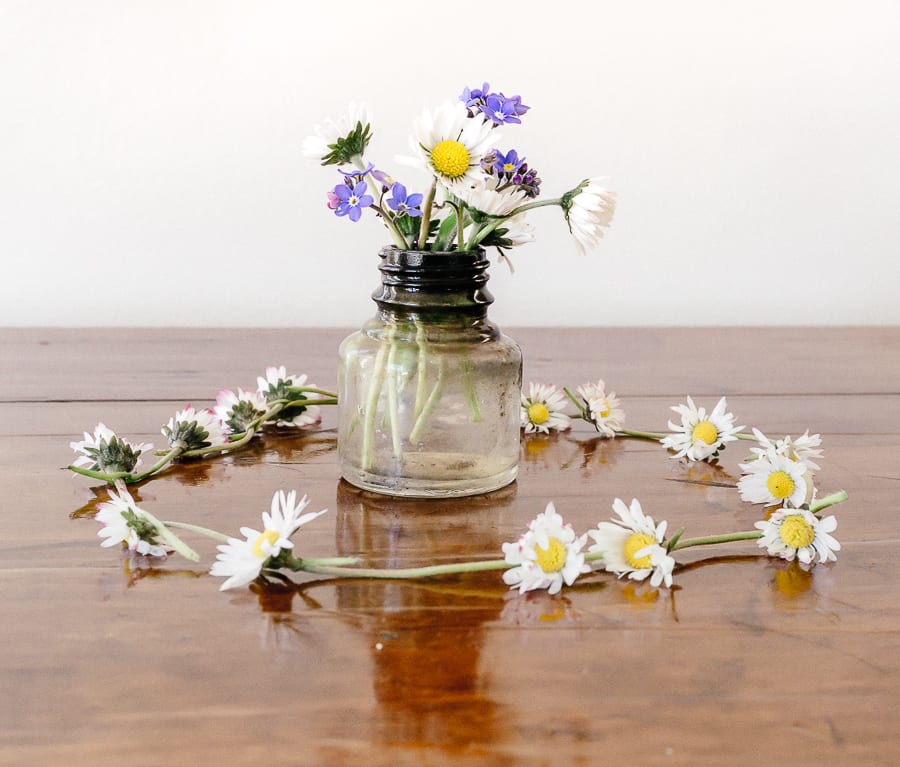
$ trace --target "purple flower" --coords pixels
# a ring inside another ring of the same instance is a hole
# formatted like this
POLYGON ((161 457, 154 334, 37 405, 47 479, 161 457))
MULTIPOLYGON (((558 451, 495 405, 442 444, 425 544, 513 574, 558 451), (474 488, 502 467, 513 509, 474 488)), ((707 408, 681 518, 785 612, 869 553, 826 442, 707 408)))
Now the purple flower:
POLYGON ((519 158, 516 150, 512 149, 505 155, 501 152, 496 152, 493 166, 498 175, 510 179, 518 172, 523 165, 525 158, 519 158))
POLYGON ((520 96, 516 95, 509 98, 508 101, 512 103, 516 115, 521 116, 525 114, 530 108, 529 106, 523 104, 520 96))
POLYGON ((466 87, 460 97, 460 101, 462 101, 469 110, 470 116, 473 116, 473 111, 481 111, 481 107, 485 102, 485 100, 489 94, 489 83, 484 82, 481 89, 471 89, 466 87))
POLYGON ((393 179, 385 172, 374 168, 373 163, 368 163, 364 170, 341 170, 344 180, 344 184, 348 186, 352 186, 365 179, 366 175, 370 175, 381 184, 385 192, 394 184, 393 179))
POLYGON ((374 198, 367 193, 367 183, 361 180, 351 188, 348 184, 340 184, 334 187, 333 191, 339 201, 335 211, 336 216, 349 216, 351 221, 356 222, 361 218, 363 208, 371 206, 374 202, 374 198))
POLYGON ((411 195, 407 195, 407 190, 403 184, 396 182, 391 189, 392 195, 391 199, 387 200, 388 206, 395 211, 398 217, 402 217, 406 215, 413 217, 420 217, 423 215, 419 207, 424 199, 422 193, 415 193, 411 195))
POLYGON ((364 179, 364 177, 372 171, 374 167, 373 163, 368 163, 365 170, 338 170, 343 175, 345 184, 348 185, 354 184, 364 179))
POLYGON ((508 98, 501 94, 489 94, 485 99, 484 104, 481 108, 482 113, 492 122, 496 125, 513 123, 520 124, 519 116, 525 113, 530 108, 522 104, 519 95, 508 98))
POLYGON ((511 177, 511 182, 527 193, 527 197, 537 197, 540 193, 540 188, 541 180, 537 175, 537 171, 528 167, 527 163, 523 162, 516 173, 511 177))

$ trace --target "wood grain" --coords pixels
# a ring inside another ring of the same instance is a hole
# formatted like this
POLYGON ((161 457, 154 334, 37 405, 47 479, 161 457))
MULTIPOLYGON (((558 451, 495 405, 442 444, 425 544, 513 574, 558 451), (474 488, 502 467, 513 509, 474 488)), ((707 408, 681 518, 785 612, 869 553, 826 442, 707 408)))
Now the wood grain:
MULTIPOLYGON (((218 592, 219 581, 206 574, 215 545, 194 538, 202 563, 132 559, 99 547, 92 513, 106 491, 61 469, 72 457, 67 444, 101 420, 133 439, 160 439, 159 428, 183 403, 209 404, 220 387, 251 386, 267 364, 277 363, 331 386, 339 330, 0 330, 0 494, 0 765, 208 764, 241 765, 595 765, 893 765, 900 762, 900 565, 897 554, 900 537, 900 328, 774 329, 516 330, 526 356, 526 378, 574 384, 602 377, 622 398, 631 427, 664 430, 670 407, 689 393, 710 406, 724 393, 741 423, 759 426, 774 436, 811 430, 823 433, 825 452, 817 482, 821 492, 846 488, 851 500, 838 508, 839 561, 809 571, 759 555, 753 542, 681 553, 673 591, 594 574, 558 595, 509 593, 495 573, 403 583, 295 577, 296 585, 218 592)), ((684 466, 651 442, 599 439, 585 426, 559 436, 523 438, 520 478, 513 486, 488 496, 460 501, 403 501, 362 493, 338 480, 332 411, 318 431, 299 433, 273 430, 244 454, 180 466, 134 490, 152 513, 230 532, 257 523, 274 490, 296 488, 331 512, 303 528, 295 540, 304 556, 359 555, 373 564, 394 566, 496 556, 551 499, 579 532, 609 517, 612 498, 639 496, 647 512, 695 535, 751 528, 760 510, 740 502, 735 489, 743 446, 729 446, 719 466, 684 466)))

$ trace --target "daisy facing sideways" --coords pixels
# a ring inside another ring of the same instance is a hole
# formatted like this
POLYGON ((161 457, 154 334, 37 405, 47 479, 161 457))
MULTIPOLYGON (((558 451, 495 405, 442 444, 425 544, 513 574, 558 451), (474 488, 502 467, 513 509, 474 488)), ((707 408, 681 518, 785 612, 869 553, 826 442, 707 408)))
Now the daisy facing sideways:
POLYGON ((613 504, 613 509, 619 518, 599 523, 598 528, 587 533, 595 542, 589 549, 590 553, 597 552, 602 554, 602 565, 606 571, 614 573, 619 577, 626 575, 633 580, 643 580, 650 576, 650 586, 657 587, 661 584, 671 588, 675 560, 667 552, 663 543, 668 522, 663 521, 656 525, 651 517, 644 514, 639 501, 634 498, 629 506, 617 497, 613 504))
POLYGON ((248 527, 241 527, 240 532, 246 539, 228 538, 228 542, 217 547, 219 552, 210 570, 211 575, 228 577, 219 590, 225 590, 249 584, 258 577, 269 559, 276 556, 284 549, 294 548, 290 538, 299 528, 327 511, 301 513, 309 503, 308 497, 304 496, 297 502, 295 490, 287 494, 279 490, 273 495, 270 512, 262 513, 263 531, 258 531, 248 527))
POLYGON ((625 414, 614 391, 606 392, 604 380, 600 379, 595 383, 586 384, 578 387, 577 391, 584 400, 587 406, 586 414, 597 430, 603 437, 614 438, 617 431, 624 427, 625 414))

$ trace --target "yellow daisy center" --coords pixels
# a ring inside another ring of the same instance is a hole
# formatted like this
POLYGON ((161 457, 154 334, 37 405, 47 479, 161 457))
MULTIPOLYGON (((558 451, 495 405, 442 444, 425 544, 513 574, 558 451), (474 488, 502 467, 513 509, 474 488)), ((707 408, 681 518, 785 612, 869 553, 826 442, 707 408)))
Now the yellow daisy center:
POLYGON ((470 155, 466 147, 458 141, 449 139, 440 142, 431 151, 432 162, 435 169, 441 175, 454 180, 463 176, 470 165, 470 155))
POLYGON ((608 400, 604 400, 603 405, 603 409, 599 413, 600 417, 605 418, 609 417, 610 413, 610 409, 609 405, 608 400))
POLYGON ((657 544, 656 539, 651 535, 644 533, 633 533, 625 540, 624 549, 625 558, 628 564, 635 569, 647 569, 652 566, 651 555, 646 555, 639 558, 634 557, 637 552, 649 545, 657 544))
POLYGON ((789 473, 782 471, 777 471, 770 474, 767 479, 766 484, 767 488, 773 497, 780 499, 784 499, 790 497, 793 493, 795 489, 795 484, 789 473))
POLYGON ((527 410, 528 417, 531 423, 538 425, 545 423, 549 419, 550 415, 549 411, 545 404, 541 403, 532 403, 527 410))
POLYGON ((779 535, 783 543, 790 547, 797 549, 809 546, 813 541, 815 536, 815 532, 811 524, 806 521, 802 515, 796 514, 785 518, 779 528, 779 535))
POLYGON ((692 439, 694 442, 701 441, 708 445, 714 444, 718 437, 718 428, 707 419, 696 424, 692 432, 692 439))
POLYGON ((565 564, 567 557, 567 550, 565 544, 556 538, 550 538, 548 544, 548 548, 545 549, 535 545, 536 561, 543 571, 547 573, 553 573, 562 570, 565 564))
POLYGON ((267 530, 258 536, 252 548, 253 555, 260 558, 268 556, 266 552, 262 548, 263 543, 267 543, 271 546, 279 539, 279 533, 274 530, 267 530))

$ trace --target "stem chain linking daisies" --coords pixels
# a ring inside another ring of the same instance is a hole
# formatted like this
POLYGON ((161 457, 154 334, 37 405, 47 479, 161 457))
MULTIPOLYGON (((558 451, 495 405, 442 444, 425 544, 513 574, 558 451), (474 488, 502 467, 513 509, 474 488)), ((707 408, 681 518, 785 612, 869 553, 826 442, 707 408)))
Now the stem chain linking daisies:
POLYGON ((306 376, 287 375, 284 368, 269 367, 255 392, 220 391, 215 408, 196 411, 190 404, 161 429, 170 446, 147 471, 135 471, 142 453, 153 451, 152 445, 130 443, 101 423, 82 441, 70 445, 80 456, 70 468, 77 473, 110 483, 109 501, 100 504, 95 518, 101 525, 102 547, 118 545, 145 557, 164 557, 173 552, 195 563, 200 557, 173 530, 212 538, 219 552, 209 572, 224 579, 222 590, 244 586, 283 571, 343 578, 390 579, 424 579, 463 573, 502 571, 502 581, 521 594, 539 588, 554 594, 592 573, 605 572, 637 581, 648 579, 651 587, 671 587, 678 566, 672 554, 690 548, 753 541, 770 556, 797 562, 803 567, 834 561, 841 545, 833 536, 837 519, 823 512, 849 498, 844 490, 819 497, 813 480, 822 452, 819 434, 772 440, 756 429, 747 435, 734 421, 723 396, 709 413, 690 399, 671 408, 681 419, 669 422, 669 434, 624 429, 625 413, 614 391, 607 392, 603 380, 582 385, 575 390, 533 383, 522 394, 521 421, 525 433, 569 429, 573 419, 589 421, 604 438, 627 437, 659 441, 676 460, 716 462, 727 442, 753 440, 736 487, 742 501, 765 506, 766 513, 753 529, 685 539, 683 527, 667 537, 668 521, 655 522, 635 498, 628 504, 617 498, 612 505, 614 516, 578 536, 550 502, 516 540, 501 544, 502 558, 401 568, 365 568, 358 557, 306 558, 295 554, 293 538, 300 528, 328 511, 305 512, 309 498, 280 490, 273 495, 269 511, 263 513, 261 529, 241 527, 242 539, 183 521, 164 521, 137 505, 126 485, 151 477, 175 461, 219 455, 244 446, 268 423, 306 427, 320 423, 319 405, 335 403, 334 393, 306 383, 306 376), (564 412, 573 403, 577 413, 564 412))

